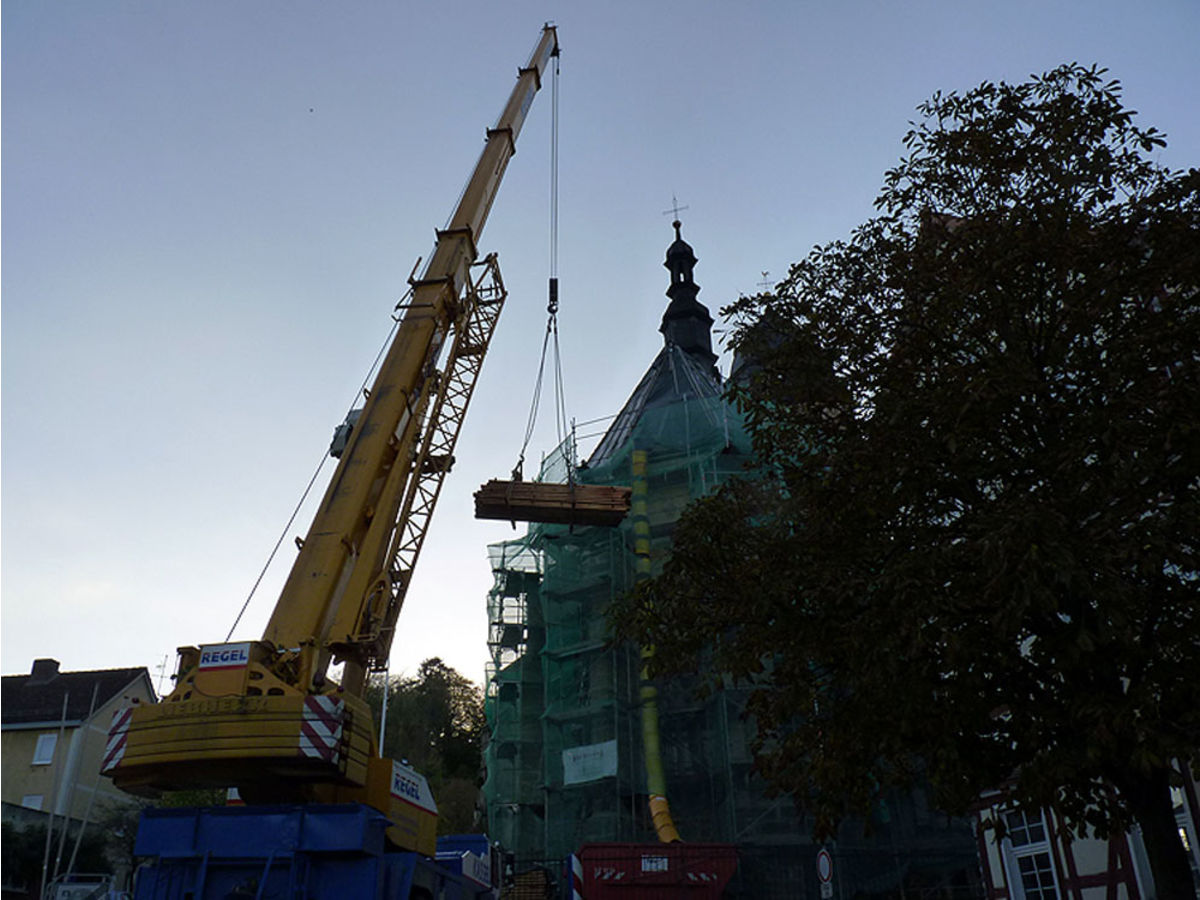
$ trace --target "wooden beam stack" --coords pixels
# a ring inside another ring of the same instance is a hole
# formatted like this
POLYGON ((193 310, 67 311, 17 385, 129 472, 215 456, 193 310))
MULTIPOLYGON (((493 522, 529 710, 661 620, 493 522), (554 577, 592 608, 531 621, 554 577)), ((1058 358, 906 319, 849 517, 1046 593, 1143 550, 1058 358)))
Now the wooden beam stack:
POLYGON ((475 518, 573 525, 617 526, 630 510, 631 488, 625 487, 494 480, 485 483, 475 494, 475 518))

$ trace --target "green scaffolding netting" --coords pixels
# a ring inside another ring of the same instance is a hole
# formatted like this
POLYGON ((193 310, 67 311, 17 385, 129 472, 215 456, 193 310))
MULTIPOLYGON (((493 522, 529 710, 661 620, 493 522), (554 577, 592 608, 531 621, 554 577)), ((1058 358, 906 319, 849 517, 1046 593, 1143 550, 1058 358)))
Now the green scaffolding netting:
MULTIPOLYGON (((564 858, 586 842, 653 842, 642 739, 639 648, 610 641, 605 613, 612 600, 630 589, 636 579, 632 516, 615 528, 531 525, 521 537, 488 547, 495 583, 488 597, 490 662, 485 709, 490 730, 484 786, 489 836, 515 855, 518 871, 564 858)), ((771 797, 754 773, 749 749, 753 726, 745 716, 747 692, 733 686, 698 699, 688 678, 658 683, 661 754, 672 815, 684 841, 736 843, 742 850, 741 883, 752 897, 798 896, 780 873, 796 865, 797 847, 815 855, 808 826, 787 798, 771 797)), ((720 395, 720 385, 685 354, 667 346, 576 477, 587 484, 632 485, 632 452, 646 452, 646 500, 652 572, 658 571, 670 552, 672 528, 684 507, 733 476, 750 473, 750 442, 741 417, 720 395)), ((923 856, 912 850, 907 860, 931 860, 931 883, 944 885, 974 864, 974 839, 959 823, 953 831, 915 795, 895 801, 895 828, 881 822, 872 843, 842 842, 844 854, 859 853, 857 883, 866 894, 889 890, 888 885, 912 875, 899 866, 896 848, 903 839, 927 846, 923 856)), ((545 461, 540 479, 562 481, 575 449, 569 440, 545 461)))
MULTIPOLYGON (((485 788, 490 835, 521 856, 540 859, 561 857, 588 841, 639 841, 655 839, 647 810, 640 716, 638 649, 609 641, 605 613, 612 600, 632 587, 635 567, 631 521, 614 528, 532 525, 523 536, 488 548, 495 582, 488 598, 490 666, 487 699, 490 738, 485 788)), ((746 468, 750 444, 739 416, 713 389, 705 396, 672 394, 666 402, 648 402, 622 412, 589 465, 576 473, 587 484, 630 485, 632 450, 647 453, 647 501, 653 568, 659 567, 669 551, 671 528, 685 505, 746 468)), ((667 686, 659 709, 663 756, 675 819, 691 840, 730 839, 736 826, 731 805, 723 823, 710 821, 713 804, 724 806, 735 786, 730 782, 732 763, 749 764, 739 711, 724 708, 737 699, 723 696, 701 705, 682 690, 667 686)), ((567 443, 547 459, 541 478, 560 481, 574 447, 567 443)))

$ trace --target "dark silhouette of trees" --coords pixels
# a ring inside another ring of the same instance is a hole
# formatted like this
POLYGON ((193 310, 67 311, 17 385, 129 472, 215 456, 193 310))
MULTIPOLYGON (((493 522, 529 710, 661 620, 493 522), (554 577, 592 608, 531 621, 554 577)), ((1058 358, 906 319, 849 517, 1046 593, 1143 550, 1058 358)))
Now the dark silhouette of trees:
MULTIPOLYGON (((479 829, 474 815, 481 778, 483 741, 486 727, 481 689, 438 657, 424 660, 415 676, 403 676, 389 680, 387 719, 384 728, 384 751, 388 756, 404 760, 428 779, 439 807, 439 833, 464 833, 479 829)), ((382 695, 381 686, 373 686, 367 697, 378 716, 382 695)))
POLYGON ((8 821, 3 822, 0 843, 6 897, 10 890, 17 896, 39 897, 41 890, 44 863, 48 863, 47 883, 51 880, 60 841, 65 847, 62 869, 65 873, 65 862, 74 855, 75 865, 72 871, 76 873, 101 874, 112 874, 113 868, 106 850, 106 836, 94 829, 83 834, 77 853, 74 846, 79 835, 77 823, 70 827, 64 841, 62 834, 63 822, 60 817, 50 841, 50 854, 47 860, 47 827, 43 823, 24 825, 8 821))
POLYGON ((944 810, 964 811, 987 789, 1002 788, 1009 802, 1056 809, 1072 827, 1104 834, 1139 823, 1161 898, 1193 897, 1191 878, 1172 814, 1169 788, 1200 747, 1200 171, 1167 171, 1152 159, 1163 135, 1138 125, 1102 69, 1068 65, 1020 84, 985 84, 964 94, 934 95, 904 140, 908 154, 886 176, 874 217, 845 240, 815 248, 775 290, 731 305, 735 347, 756 373, 734 393, 748 420, 762 471, 692 506, 677 525, 674 554, 659 577, 616 610, 619 632, 655 647, 659 670, 694 670, 697 658, 753 686, 759 770, 815 813, 824 827, 846 812, 866 810, 879 792, 926 776, 944 810))

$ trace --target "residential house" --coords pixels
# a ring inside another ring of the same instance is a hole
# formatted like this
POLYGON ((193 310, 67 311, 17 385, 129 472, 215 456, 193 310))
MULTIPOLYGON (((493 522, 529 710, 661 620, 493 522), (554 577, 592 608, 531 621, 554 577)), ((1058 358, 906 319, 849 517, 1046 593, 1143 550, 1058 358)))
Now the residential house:
MULTIPOLYGON (((979 810, 979 819, 990 817, 1004 821, 1006 834, 1000 841, 993 840, 992 832, 979 831, 979 852, 988 900, 1150 900, 1157 896, 1146 852, 1137 830, 1103 839, 1090 834, 1080 838, 1067 829, 1052 810, 1023 810, 994 803, 979 810)), ((1200 804, 1197 799, 1200 784, 1186 765, 1184 784, 1171 790, 1181 840, 1188 852, 1196 884, 1200 886, 1200 804)))
POLYGON ((29 674, 3 676, 0 703, 2 778, 0 789, 5 821, 26 821, 33 817, 20 813, 20 809, 50 813, 80 821, 110 803, 130 803, 130 796, 114 788, 110 780, 99 776, 109 723, 115 710, 132 703, 153 703, 157 699, 146 667, 62 672, 56 659, 36 659, 29 674))

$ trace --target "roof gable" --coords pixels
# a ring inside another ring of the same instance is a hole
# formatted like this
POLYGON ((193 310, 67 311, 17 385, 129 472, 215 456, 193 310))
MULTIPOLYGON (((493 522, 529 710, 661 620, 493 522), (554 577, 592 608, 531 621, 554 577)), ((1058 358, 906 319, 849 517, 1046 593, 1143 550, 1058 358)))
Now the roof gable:
POLYGON ((65 695, 67 701, 65 720, 69 723, 77 723, 86 719, 93 706, 98 709, 126 689, 142 675, 149 685, 149 673, 145 667, 126 668, 57 673, 47 681, 28 675, 4 676, 0 681, 0 718, 4 726, 49 722, 57 723, 64 718, 63 705, 65 695))

